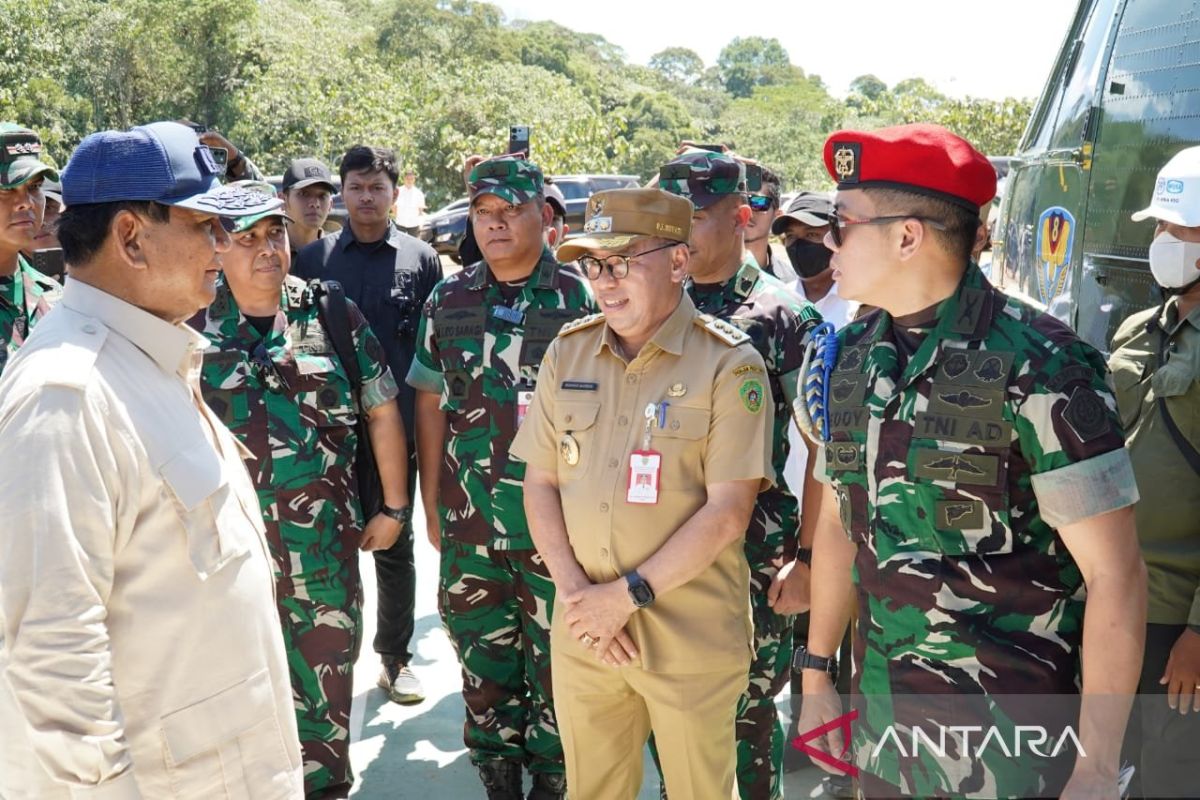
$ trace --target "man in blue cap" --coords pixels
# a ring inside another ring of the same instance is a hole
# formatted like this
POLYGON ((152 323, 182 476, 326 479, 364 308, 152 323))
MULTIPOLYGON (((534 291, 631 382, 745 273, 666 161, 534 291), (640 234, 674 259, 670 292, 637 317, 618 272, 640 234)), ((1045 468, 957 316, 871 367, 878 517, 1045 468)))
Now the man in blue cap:
POLYGON ((40 160, 42 144, 36 132, 16 124, 0 122, 0 373, 9 358, 24 341, 32 327, 48 312, 61 290, 57 282, 35 270, 21 251, 31 252, 42 226, 46 199, 42 192, 43 182, 58 179, 57 171, 40 160))
POLYGON ((84 138, 61 177, 66 207, 58 231, 70 277, 60 302, 35 329, 0 380, 0 609, 7 662, 0 664, 8 689, 0 694, 0 751, 32 751, 22 770, 0 776, 0 795, 11 797, 123 799, 234 796, 287 800, 303 797, 300 754, 283 642, 272 593, 272 571, 256 496, 241 459, 248 454, 201 399, 198 378, 206 340, 181 323, 213 300, 221 254, 231 246, 222 219, 263 213, 281 202, 260 192, 220 186, 211 153, 185 125, 162 122, 123 131, 106 131, 84 138))

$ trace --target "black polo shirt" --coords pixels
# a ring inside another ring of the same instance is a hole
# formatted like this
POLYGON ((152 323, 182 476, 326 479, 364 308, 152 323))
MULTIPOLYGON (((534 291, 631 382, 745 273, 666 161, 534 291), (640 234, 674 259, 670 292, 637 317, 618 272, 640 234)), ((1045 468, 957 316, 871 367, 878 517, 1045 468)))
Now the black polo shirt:
POLYGON ((365 243, 357 241, 348 223, 337 236, 329 235, 311 243, 299 251, 291 272, 302 279, 336 280, 341 284, 347 297, 357 304, 384 348, 388 364, 400 389, 399 402, 410 446, 414 435, 414 391, 405 380, 414 356, 421 311, 426 299, 443 276, 440 259, 429 245, 401 231, 390 221, 387 234, 381 241, 365 243))

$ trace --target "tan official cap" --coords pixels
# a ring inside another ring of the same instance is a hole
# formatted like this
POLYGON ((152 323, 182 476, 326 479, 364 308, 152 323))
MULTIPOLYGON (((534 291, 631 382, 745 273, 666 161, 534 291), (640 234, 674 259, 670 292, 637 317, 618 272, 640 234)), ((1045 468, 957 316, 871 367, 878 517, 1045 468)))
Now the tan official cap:
POLYGON ((569 240, 559 247, 556 254, 559 261, 572 261, 592 250, 619 250, 641 238, 654 237, 685 243, 689 240, 693 211, 692 203, 687 199, 656 188, 629 188, 603 191, 593 194, 587 204, 583 235, 569 240))

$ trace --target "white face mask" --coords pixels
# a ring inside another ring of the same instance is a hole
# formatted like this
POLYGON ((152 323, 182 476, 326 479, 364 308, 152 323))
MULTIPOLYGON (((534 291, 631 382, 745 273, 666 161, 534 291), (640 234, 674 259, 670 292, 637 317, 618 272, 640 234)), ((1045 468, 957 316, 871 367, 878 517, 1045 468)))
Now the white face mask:
POLYGON ((1149 258, 1151 271, 1156 281, 1164 288, 1175 289, 1185 287, 1200 278, 1200 271, 1197 267, 1197 262, 1200 258, 1200 242, 1183 242, 1165 230, 1155 238, 1149 247, 1149 258))

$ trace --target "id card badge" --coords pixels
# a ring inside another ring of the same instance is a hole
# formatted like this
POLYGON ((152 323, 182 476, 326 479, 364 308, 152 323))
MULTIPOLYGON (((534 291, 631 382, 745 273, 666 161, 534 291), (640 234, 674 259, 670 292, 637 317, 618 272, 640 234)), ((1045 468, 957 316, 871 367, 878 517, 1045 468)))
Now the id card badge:
POLYGON ((533 401, 534 395, 534 390, 519 390, 517 393, 517 404, 516 427, 520 428, 533 401))
POLYGON ((658 503, 662 458, 661 454, 651 449, 633 450, 630 456, 630 463, 626 502, 634 504, 654 504, 658 503))

